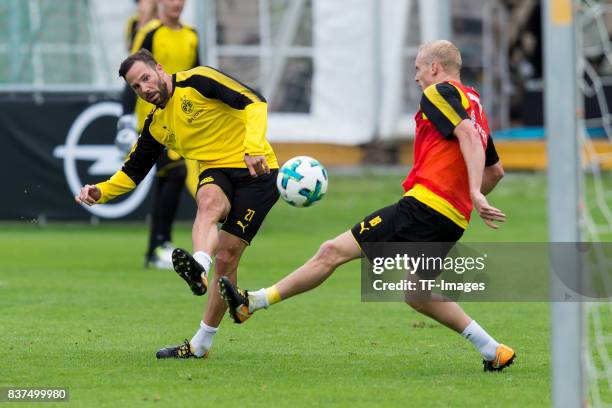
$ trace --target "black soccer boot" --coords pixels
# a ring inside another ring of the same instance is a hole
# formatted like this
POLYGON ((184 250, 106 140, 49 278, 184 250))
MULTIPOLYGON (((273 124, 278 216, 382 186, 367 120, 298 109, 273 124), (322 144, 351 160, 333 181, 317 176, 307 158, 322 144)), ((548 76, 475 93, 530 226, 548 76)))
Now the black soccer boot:
POLYGON ((219 291, 228 306, 228 312, 236 324, 241 324, 253 315, 249 311, 249 306, 248 291, 237 288, 227 277, 223 276, 219 279, 219 291))
POLYGON ((187 251, 180 248, 175 248, 172 254, 172 261, 174 269, 178 275, 186 281, 194 295, 201 296, 207 292, 208 282, 204 269, 187 251))
POLYGON ((178 358, 186 359, 189 358, 206 358, 208 355, 208 351, 201 357, 196 356, 192 351, 189 341, 186 338, 183 343, 179 345, 160 349, 156 354, 157 359, 178 358))

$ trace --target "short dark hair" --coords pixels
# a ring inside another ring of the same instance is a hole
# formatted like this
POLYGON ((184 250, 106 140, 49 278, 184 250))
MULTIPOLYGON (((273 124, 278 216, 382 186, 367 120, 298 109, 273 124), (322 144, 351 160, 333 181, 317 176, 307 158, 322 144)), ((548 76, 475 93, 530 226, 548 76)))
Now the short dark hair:
POLYGON ((141 49, 127 57, 121 64, 119 70, 119 76, 125 79, 125 76, 129 70, 135 62, 140 61, 154 68, 156 67, 158 63, 153 56, 147 49, 141 48, 141 49))

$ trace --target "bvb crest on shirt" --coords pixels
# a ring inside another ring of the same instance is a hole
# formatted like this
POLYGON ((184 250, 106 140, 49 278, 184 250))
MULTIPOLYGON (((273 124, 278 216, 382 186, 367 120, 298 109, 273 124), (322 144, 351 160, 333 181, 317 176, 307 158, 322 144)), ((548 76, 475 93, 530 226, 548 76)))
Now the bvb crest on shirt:
POLYGON ((162 126, 165 132, 165 143, 167 147, 173 147, 175 146, 176 138, 174 131, 166 126, 162 126))
POLYGON ((190 100, 185 97, 183 97, 181 101, 181 108, 184 113, 188 115, 192 113, 194 108, 193 105, 193 104, 190 100))

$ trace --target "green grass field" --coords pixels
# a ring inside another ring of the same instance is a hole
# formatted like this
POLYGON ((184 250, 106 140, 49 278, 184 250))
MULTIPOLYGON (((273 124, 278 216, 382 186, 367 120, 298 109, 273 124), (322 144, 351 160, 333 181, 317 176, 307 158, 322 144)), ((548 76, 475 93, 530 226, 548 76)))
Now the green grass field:
MULTIPOLYGON (((514 366, 502 373, 483 373, 480 355, 462 337, 398 303, 360 303, 359 262, 344 265, 320 288, 262 312, 241 327, 225 318, 208 360, 156 361, 156 349, 190 338, 198 327, 205 299, 192 296, 186 285, 171 271, 146 270, 141 266, 148 228, 144 224, 103 224, 96 226, 73 224, 51 224, 44 228, 31 224, 2 224, 0 230, 0 386, 69 387, 71 406, 113 407, 158 406, 413 406, 522 406, 550 406, 549 305, 545 303, 464 303, 465 309, 497 339, 517 349, 518 357, 514 366)), ((402 176, 334 177, 333 172, 328 196, 312 209, 295 209, 279 201, 244 258, 238 273, 241 285, 250 289, 269 285, 308 259, 322 241, 346 230, 366 214, 399 198, 402 176)), ((489 230, 477 218, 462 241, 546 241, 545 178, 541 175, 509 175, 489 200, 508 214, 508 222, 498 231, 489 230)), ((174 244, 190 248, 190 224, 177 225, 174 244)))

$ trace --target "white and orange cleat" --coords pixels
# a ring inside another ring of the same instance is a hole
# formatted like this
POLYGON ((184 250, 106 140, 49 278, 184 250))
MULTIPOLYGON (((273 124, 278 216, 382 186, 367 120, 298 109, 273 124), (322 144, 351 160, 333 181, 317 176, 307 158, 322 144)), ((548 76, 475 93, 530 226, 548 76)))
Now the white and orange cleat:
POLYGON ((483 359, 484 371, 501 371, 512 364, 516 356, 516 354, 513 349, 503 344, 499 344, 499 346, 497 347, 495 359, 490 361, 484 360, 483 359))

